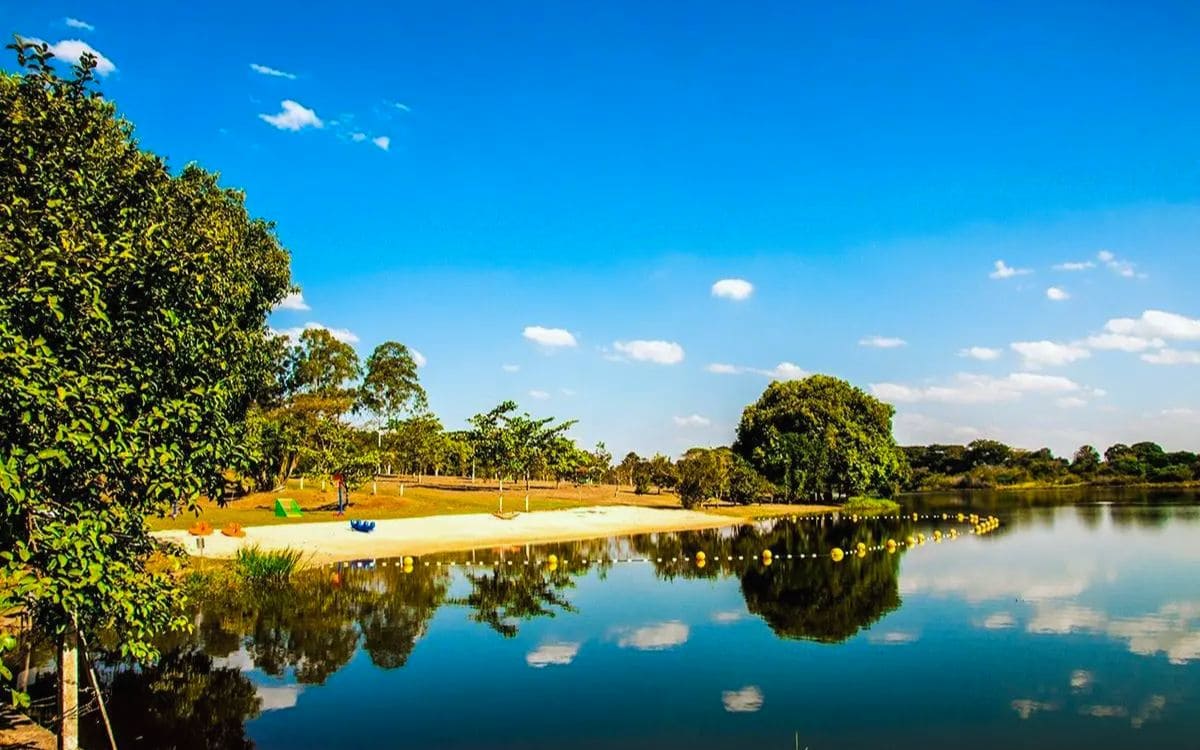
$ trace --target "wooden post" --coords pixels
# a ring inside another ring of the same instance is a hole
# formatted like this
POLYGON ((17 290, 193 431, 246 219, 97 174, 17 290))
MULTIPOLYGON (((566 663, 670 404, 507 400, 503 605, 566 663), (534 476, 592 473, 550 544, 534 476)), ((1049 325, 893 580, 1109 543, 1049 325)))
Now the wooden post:
POLYGON ((373 484, 372 495, 376 495, 378 491, 377 482, 378 481, 373 480, 373 484))
POLYGON ((400 497, 404 497, 404 484, 400 482, 399 489, 399 493, 400 497))
POLYGON ((79 750, 78 725, 78 652, 74 630, 65 633, 59 645, 58 665, 59 669, 58 684, 59 689, 58 706, 60 717, 60 725, 58 739, 58 750, 79 750))
POLYGON ((299 487, 302 491, 304 488, 304 478, 302 475, 299 480, 299 487))

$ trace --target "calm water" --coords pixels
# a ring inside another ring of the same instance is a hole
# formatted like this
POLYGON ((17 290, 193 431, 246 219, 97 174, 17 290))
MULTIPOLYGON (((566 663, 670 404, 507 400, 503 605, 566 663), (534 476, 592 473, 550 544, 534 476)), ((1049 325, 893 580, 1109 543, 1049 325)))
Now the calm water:
MULTIPOLYGON (((419 559, 410 574, 391 561, 308 576, 289 597, 260 595, 207 607, 190 639, 170 646, 163 664, 145 671, 105 668, 122 747, 521 748, 860 748, 1197 748, 1200 742, 1200 516, 1195 494, 1093 498, 1086 506, 1053 506, 1054 496, 972 496, 970 504, 1004 518, 1000 531, 861 558, 786 560, 787 556, 949 528, 952 523, 779 521, 731 531, 669 534, 532 548, 528 556, 539 562, 555 553, 566 565, 525 565, 526 549, 476 550, 475 561, 505 560, 500 569, 463 568, 471 553, 419 559), (703 568, 670 559, 705 549, 711 562, 703 568), (581 563, 599 558, 651 558, 649 562, 581 563), (769 568, 758 557, 769 546, 777 558, 769 568)), ((922 507, 958 511, 959 498, 923 497, 922 507)))

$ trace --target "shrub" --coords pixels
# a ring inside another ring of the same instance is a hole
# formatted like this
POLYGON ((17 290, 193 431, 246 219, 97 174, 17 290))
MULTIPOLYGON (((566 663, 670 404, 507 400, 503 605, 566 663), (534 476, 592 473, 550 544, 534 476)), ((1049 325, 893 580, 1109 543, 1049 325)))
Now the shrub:
POLYGON ((898 512, 901 507, 897 502, 887 499, 858 496, 849 499, 840 507, 843 512, 862 514, 877 514, 898 512))
POLYGON ((257 545, 239 548, 234 561, 234 568, 243 580, 253 583, 275 584, 287 582, 302 560, 303 555, 300 550, 289 549, 264 551, 257 545))

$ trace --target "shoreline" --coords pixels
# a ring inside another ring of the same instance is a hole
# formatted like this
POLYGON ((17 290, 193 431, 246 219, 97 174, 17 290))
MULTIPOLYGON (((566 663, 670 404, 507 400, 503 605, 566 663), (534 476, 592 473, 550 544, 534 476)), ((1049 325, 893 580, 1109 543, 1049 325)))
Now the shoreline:
MULTIPOLYGON (((232 558, 240 547, 258 545, 264 550, 295 549, 304 553, 304 566, 368 558, 413 556, 490 547, 572 541, 633 534, 718 528, 745 523, 753 519, 697 511, 625 506, 588 506, 579 508, 522 513, 509 521, 484 513, 378 520, 372 533, 351 531, 348 520, 245 527, 246 537, 226 537, 218 531, 209 536, 195 537, 183 530, 154 531, 155 538, 180 544, 192 557, 232 558), (203 556, 196 543, 197 539, 204 539, 203 556)), ((823 512, 820 508, 812 508, 811 513, 823 512)))

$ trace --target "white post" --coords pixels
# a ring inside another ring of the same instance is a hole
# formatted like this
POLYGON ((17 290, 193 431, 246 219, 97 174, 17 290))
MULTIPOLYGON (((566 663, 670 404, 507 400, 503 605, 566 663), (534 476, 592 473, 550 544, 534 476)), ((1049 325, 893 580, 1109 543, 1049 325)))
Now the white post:
POLYGON ((399 486, 399 493, 400 497, 404 497, 404 485, 402 482, 399 486))
POLYGON ((61 719, 58 741, 58 750, 78 750, 78 653, 74 630, 69 630, 63 637, 59 650, 59 712, 61 719))
POLYGON ((376 495, 378 491, 377 483, 374 479, 372 484, 373 486, 372 495, 376 495))
POLYGON ((525 512, 529 513, 529 498, 528 493, 525 497, 525 512))

